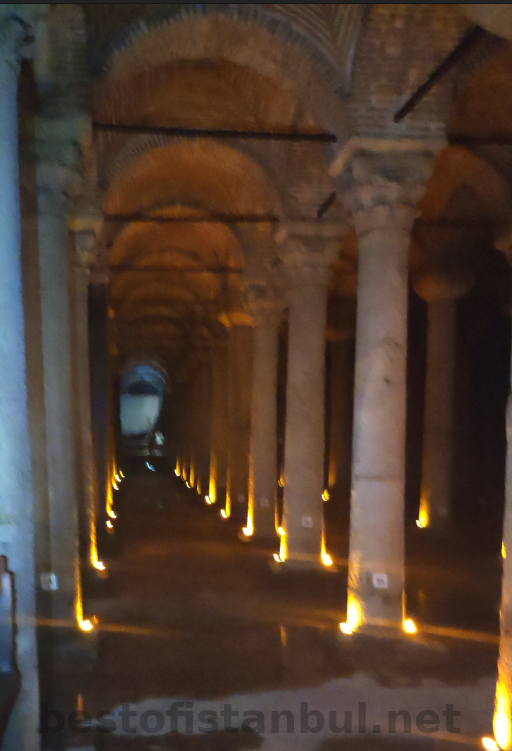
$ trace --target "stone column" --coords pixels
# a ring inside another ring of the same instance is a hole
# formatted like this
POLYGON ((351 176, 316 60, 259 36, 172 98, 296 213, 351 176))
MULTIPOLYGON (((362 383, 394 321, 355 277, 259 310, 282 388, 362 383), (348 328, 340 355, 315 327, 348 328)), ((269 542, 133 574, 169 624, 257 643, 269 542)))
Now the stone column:
POLYGON ((89 285, 94 257, 94 249, 96 242, 95 231, 75 228, 74 300, 75 304, 75 328, 76 392, 78 403, 77 415, 79 423, 80 480, 82 485, 83 507, 83 524, 87 549, 88 564, 96 571, 104 569, 103 565, 99 559, 98 551, 97 532, 99 509, 99 500, 94 455, 92 423, 91 384, 91 372, 89 352, 89 285))
POLYGON ((412 226, 417 213, 417 203, 423 192, 432 162, 431 153, 419 145, 415 154, 389 151, 357 154, 353 161, 354 188, 350 196, 359 247, 352 483, 348 605, 348 627, 352 630, 363 622, 401 626, 404 604, 404 516, 408 270, 408 252, 412 226))
POLYGON ((427 359, 421 493, 418 524, 421 528, 430 527, 437 531, 445 531, 449 520, 452 496, 453 415, 456 339, 456 301, 469 290, 469 284, 431 276, 422 276, 415 284, 415 290, 427 303, 427 359))
POLYGON ((232 314, 230 318, 229 358, 228 421, 229 426, 226 501, 223 515, 245 523, 248 497, 251 403, 252 363, 253 335, 251 322, 245 314, 236 315, 232 314))
POLYGON ((105 513, 107 493, 108 470, 107 461, 108 387, 108 311, 106 279, 96 277, 91 279, 88 296, 89 302, 89 345, 90 367, 92 430, 95 473, 95 478, 98 495, 99 518, 101 522, 106 523, 105 513))
POLYGON ((250 308, 253 321, 253 360, 251 410, 249 495, 247 524, 242 533, 247 537, 253 536, 271 538, 276 536, 275 514, 277 479, 277 378, 279 329, 283 307, 274 301, 252 302, 250 308))
MULTIPOLYGON (((502 590, 500 614, 500 634, 498 668, 498 678, 496 687, 495 708, 493 727, 495 739, 500 749, 507 751, 512 747, 512 373, 511 383, 508 397, 506 415, 506 431, 507 443, 505 473, 505 502, 502 547, 503 566, 502 581, 502 590)), ((496 247, 505 253, 508 261, 512 266, 512 233, 496 242, 496 247)))
POLYGON ((0 503, 0 555, 7 557, 8 567, 14 574, 16 598, 16 635, 14 659, 22 677, 22 687, 4 739, 5 748, 35 750, 39 748, 38 728, 39 706, 37 655, 35 632, 35 570, 34 549, 35 541, 34 516, 39 516, 33 501, 28 423, 27 385, 20 246, 20 213, 18 183, 18 148, 17 81, 22 46, 25 36, 24 28, 14 17, 6 18, 2 15, 0 22, 0 162, 2 166, 0 186, 0 311, 2 326, 0 341, 0 370, 2 377, 2 389, 0 403, 0 432, 2 449, 0 453, 0 473, 2 492, 0 503))
POLYGON ((70 265, 68 255, 66 204, 66 190, 73 175, 55 163, 39 163, 37 167, 39 259, 40 264, 43 353, 47 442, 47 458, 50 518, 50 543, 52 571, 57 576, 58 588, 52 595, 53 618, 73 623, 75 616, 76 592, 79 585, 78 532, 78 495, 76 469, 76 451, 72 400, 73 396, 71 342, 73 322, 70 313, 70 265))
POLYGON ((355 313, 355 293, 353 298, 332 297, 328 309, 328 329, 327 333, 329 374, 328 425, 329 446, 328 463, 328 490, 330 497, 334 493, 338 500, 343 500, 343 508, 347 509, 350 495, 351 445, 352 429, 354 361, 355 313))
POLYGON ((228 418, 227 406, 228 394, 227 381, 228 363, 228 340, 220 339, 215 342, 211 352, 211 381, 212 385, 211 406, 211 422, 210 433, 211 439, 209 488, 208 493, 209 504, 215 504, 224 500, 226 489, 228 418))
POLYGON ((284 501, 280 558, 281 564, 296 568, 319 568, 326 559, 323 553, 323 513, 325 421, 325 336, 327 309, 327 290, 331 265, 338 253, 340 232, 339 226, 331 236, 328 225, 320 222, 297 226, 291 225, 284 230, 287 234, 282 254, 289 282, 289 320, 284 473, 284 501))

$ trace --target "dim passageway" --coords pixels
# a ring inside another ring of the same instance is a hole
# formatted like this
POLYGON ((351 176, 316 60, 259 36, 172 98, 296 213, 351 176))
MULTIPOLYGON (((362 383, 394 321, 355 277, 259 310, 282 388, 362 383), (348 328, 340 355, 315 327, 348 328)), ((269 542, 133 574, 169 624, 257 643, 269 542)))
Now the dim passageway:
MULTIPOLYGON (((86 610, 99 618, 96 665, 56 677, 51 706, 84 710, 93 719, 102 711, 118 712, 127 703, 134 714, 127 727, 138 733, 124 732, 120 719, 113 733, 70 733, 73 741, 101 749, 220 748, 252 748, 256 745, 208 746, 218 735, 201 733, 201 745, 178 745, 191 743, 185 724, 177 726, 183 737, 168 732, 142 734, 140 719, 144 711, 167 712, 172 701, 188 701, 204 711, 227 701, 240 702, 244 709, 285 710, 291 700, 296 701, 298 722, 300 701, 317 702, 320 691, 323 712, 356 706, 360 681, 372 684, 365 700, 376 704, 375 711, 399 710, 404 688, 419 694, 412 702, 422 708, 422 691, 433 700, 427 684, 436 684, 435 703, 451 691, 457 699, 459 686, 465 686, 465 714, 473 684, 476 716, 463 716, 467 734, 485 732, 485 716, 492 717, 493 680, 497 647, 496 622, 479 620, 478 613, 489 612, 489 588, 474 584, 474 571, 446 567, 434 576, 432 562, 411 561, 409 581, 410 599, 420 631, 416 642, 389 644, 363 636, 343 637, 338 626, 345 618, 346 565, 338 556, 339 573, 274 573, 268 565, 271 549, 240 542, 231 526, 172 474, 142 472, 127 475, 117 497, 116 510, 119 517, 116 538, 106 559, 110 577, 86 599, 86 610), (422 633, 427 624, 476 630, 487 628, 488 637, 444 638, 422 633), (436 602, 436 588, 443 591, 443 599, 436 602)), ((284 732, 261 739, 272 748, 288 748, 289 735, 284 732)), ((49 749, 66 734, 48 733, 49 749)), ((340 552, 345 543, 339 538, 336 546, 340 552)), ((492 566, 485 571, 481 573, 492 577, 492 566)))

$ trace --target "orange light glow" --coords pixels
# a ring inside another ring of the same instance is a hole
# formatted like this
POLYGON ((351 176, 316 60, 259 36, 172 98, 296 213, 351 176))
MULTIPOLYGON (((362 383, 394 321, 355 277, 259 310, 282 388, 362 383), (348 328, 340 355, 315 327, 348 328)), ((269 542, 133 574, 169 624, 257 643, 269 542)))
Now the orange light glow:
POLYGON ((220 512, 221 517, 225 519, 229 518, 228 517, 228 515, 225 509, 221 509, 220 512))
POLYGON ((403 630, 408 634, 416 634, 418 630, 416 625, 412 619, 406 619, 403 623, 403 630))
POLYGON ((324 502, 328 502, 330 499, 330 495, 327 489, 323 491, 322 498, 324 502))
POLYGON ((349 592, 347 606, 347 618, 346 622, 340 624, 340 630, 346 635, 351 635, 361 626, 364 621, 362 608, 361 605, 355 596, 349 592))
POLYGON ((511 707, 511 696, 506 679, 501 675, 496 686, 495 709, 493 723, 494 736, 497 744, 502 751, 508 751, 512 745, 512 730, 511 707))
POLYGON ((484 748, 487 751, 499 751, 499 747, 496 742, 493 738, 486 737, 482 737, 482 744, 484 748))

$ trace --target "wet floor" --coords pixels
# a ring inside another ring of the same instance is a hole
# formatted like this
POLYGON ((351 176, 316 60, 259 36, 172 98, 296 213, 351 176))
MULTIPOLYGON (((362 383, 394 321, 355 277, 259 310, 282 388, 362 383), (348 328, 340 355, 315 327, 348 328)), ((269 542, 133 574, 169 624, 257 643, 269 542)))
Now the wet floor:
MULTIPOLYGON (((496 656, 492 633, 498 624, 493 599, 499 591, 499 564, 491 558, 477 561, 442 551, 437 562, 432 550, 417 548, 410 556, 408 579, 410 611, 417 618, 421 635, 413 641, 342 637, 337 624, 345 618, 346 568, 342 554, 347 540, 331 532, 330 539, 340 572, 320 574, 274 573, 269 566, 273 550, 239 540, 235 529, 172 475, 127 476, 117 499, 118 518, 115 541, 106 559, 110 577, 85 602, 88 615, 96 614, 101 625, 93 638, 98 660, 71 664, 57 674, 49 707, 65 717, 64 730, 46 734, 47 748, 144 749, 299 749, 319 751, 370 749, 443 747, 491 732, 496 656), (428 624, 483 632, 469 639, 433 637, 422 633, 428 624), (446 707, 452 704, 457 712, 458 733, 450 731, 446 707), (395 728, 389 717, 398 712, 395 728), (72 710, 86 711, 71 717, 72 710)), ((56 729, 60 717, 49 714, 48 725, 56 729)))

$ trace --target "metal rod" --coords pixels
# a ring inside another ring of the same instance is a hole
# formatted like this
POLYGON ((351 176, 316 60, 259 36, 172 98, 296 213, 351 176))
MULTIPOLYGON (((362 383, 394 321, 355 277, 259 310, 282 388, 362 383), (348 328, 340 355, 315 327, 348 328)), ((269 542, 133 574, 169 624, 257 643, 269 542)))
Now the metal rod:
POLYGON ((129 134, 143 134, 175 136, 189 138, 224 138, 228 139, 235 138, 259 140, 298 141, 310 142, 333 143, 337 141, 336 134, 324 132, 315 132, 243 130, 230 129, 192 128, 113 123, 104 123, 93 120, 93 129, 97 132, 105 131, 129 134))
POLYGON ((443 79, 454 66, 469 53, 469 52, 486 34, 485 30, 479 26, 473 26, 466 33, 458 44, 429 76, 425 82, 421 85, 395 114, 393 118, 394 123, 398 123, 418 105, 439 81, 443 79))

